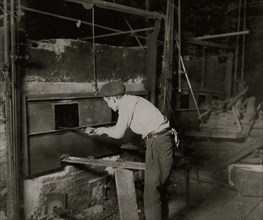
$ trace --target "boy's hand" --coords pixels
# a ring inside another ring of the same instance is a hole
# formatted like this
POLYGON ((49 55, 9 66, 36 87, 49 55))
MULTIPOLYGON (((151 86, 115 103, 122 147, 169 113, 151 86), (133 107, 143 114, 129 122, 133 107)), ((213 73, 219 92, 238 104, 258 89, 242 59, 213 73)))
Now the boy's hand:
POLYGON ((91 135, 95 134, 95 128, 90 127, 86 127, 84 131, 84 133, 91 135))
POLYGON ((96 135, 101 135, 106 134, 106 128, 104 127, 98 127, 100 128, 96 128, 94 132, 96 135))

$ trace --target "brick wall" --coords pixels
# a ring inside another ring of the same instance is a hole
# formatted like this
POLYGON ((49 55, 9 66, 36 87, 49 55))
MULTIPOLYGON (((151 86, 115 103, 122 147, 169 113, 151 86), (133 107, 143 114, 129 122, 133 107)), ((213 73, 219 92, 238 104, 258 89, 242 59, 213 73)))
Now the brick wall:
POLYGON ((87 166, 88 167, 80 167, 68 165, 69 166, 65 166, 64 170, 59 172, 30 179, 24 181, 24 205, 25 219, 44 219, 52 215, 54 207, 60 207, 68 210, 74 213, 78 212, 84 209, 100 203, 105 197, 105 190, 107 173, 104 168, 87 166), (93 172, 89 172, 91 168, 93 172))

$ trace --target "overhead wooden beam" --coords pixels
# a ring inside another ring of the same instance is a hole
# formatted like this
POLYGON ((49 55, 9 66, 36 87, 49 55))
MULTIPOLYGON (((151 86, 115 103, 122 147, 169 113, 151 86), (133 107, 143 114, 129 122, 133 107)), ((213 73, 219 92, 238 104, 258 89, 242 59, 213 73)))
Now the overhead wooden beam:
POLYGON ((163 18, 165 17, 163 14, 156 12, 147 11, 145 10, 132 7, 119 4, 115 3, 108 2, 99 0, 66 0, 67 2, 71 2, 80 4, 84 5, 88 3, 89 4, 93 4, 98 7, 115 11, 131 14, 140 16, 144 16, 150 18, 163 18))
POLYGON ((229 33, 218 34, 214 35, 206 35, 198 37, 193 38, 196 40, 212 39, 214 38, 229 37, 239 35, 249 34, 251 32, 248 30, 244 30, 246 31, 241 31, 229 33))

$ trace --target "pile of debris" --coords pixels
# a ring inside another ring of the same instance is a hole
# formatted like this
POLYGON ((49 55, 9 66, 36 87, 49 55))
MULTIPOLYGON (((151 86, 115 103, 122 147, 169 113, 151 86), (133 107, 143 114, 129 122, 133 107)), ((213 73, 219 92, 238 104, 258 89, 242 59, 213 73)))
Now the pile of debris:
POLYGON ((238 86, 238 91, 237 95, 228 99, 223 101, 217 100, 209 106, 207 106, 207 111, 200 116, 207 118, 205 123, 200 125, 201 131, 207 133, 212 133, 216 132, 218 137, 223 136, 221 137, 245 138, 249 136, 258 136, 262 135, 263 129, 263 103, 257 103, 257 100, 255 96, 248 97, 247 95, 249 87, 243 82, 240 82, 238 86))

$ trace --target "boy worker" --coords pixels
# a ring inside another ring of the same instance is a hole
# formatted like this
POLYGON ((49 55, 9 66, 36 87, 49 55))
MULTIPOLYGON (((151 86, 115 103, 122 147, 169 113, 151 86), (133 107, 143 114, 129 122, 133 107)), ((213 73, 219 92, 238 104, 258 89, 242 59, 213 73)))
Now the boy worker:
POLYGON ((142 135, 142 137, 145 141, 146 145, 145 166, 144 204, 145 216, 146 220, 159 220, 168 218, 168 203, 166 197, 166 186, 171 170, 173 162, 174 145, 177 143, 177 134, 175 130, 169 126, 170 124, 166 117, 150 102, 142 97, 125 94, 126 90, 125 85, 119 82, 110 82, 104 85, 103 85, 99 93, 113 111, 118 111, 119 116, 116 125, 111 127, 100 127, 94 130, 94 134, 101 135, 105 134, 113 138, 119 139, 123 137, 128 126, 134 133, 142 135))

